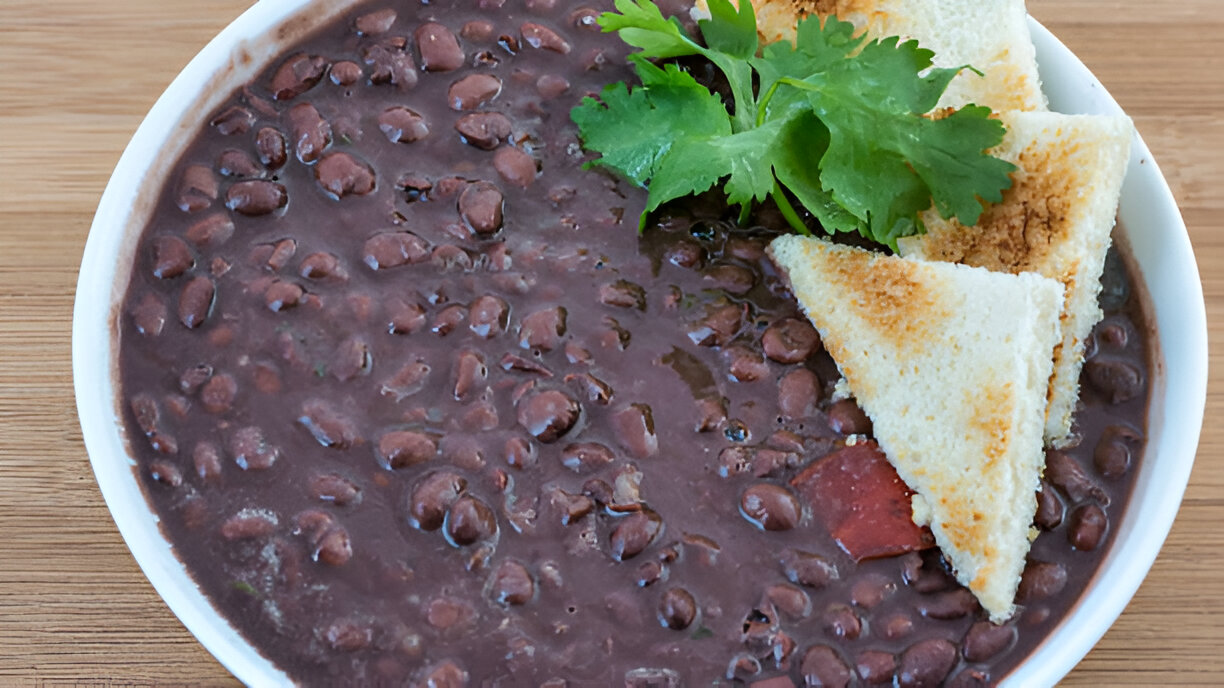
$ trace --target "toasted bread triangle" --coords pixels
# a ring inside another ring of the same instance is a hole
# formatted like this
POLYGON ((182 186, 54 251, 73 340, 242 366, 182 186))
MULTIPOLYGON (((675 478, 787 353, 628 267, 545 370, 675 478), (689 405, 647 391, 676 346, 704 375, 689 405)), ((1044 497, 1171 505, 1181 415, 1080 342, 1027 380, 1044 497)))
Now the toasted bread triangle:
MULTIPOLYGON (((1024 0, 751 0, 757 17, 758 33, 763 41, 793 40, 798 19, 813 14, 821 16, 835 15, 866 30, 873 39, 894 36, 918 40, 921 46, 935 52, 935 66, 955 68, 971 65, 985 76, 966 70, 953 80, 938 106, 958 108, 969 103, 987 106, 997 111, 1019 110, 1042 111, 1049 108, 1041 86, 1025 8, 1024 0)), ((695 16, 707 16, 705 0, 698 0, 695 16)))
POLYGON ((995 621, 1009 617, 1029 546, 1029 531, 1036 508, 1035 496, 1044 460, 1042 435, 1046 397, 1064 292, 1059 282, 1033 274, 1010 275, 957 264, 912 260, 797 236, 781 236, 768 247, 771 258, 788 277, 795 296, 817 329, 861 407, 872 418, 875 438, 904 481, 915 491, 914 521, 929 526, 960 581, 974 593, 995 621))
POLYGON ((899 240, 900 254, 930 260, 951 261, 1009 273, 1034 272, 1061 282, 1067 290, 1062 318, 1060 343, 1055 350, 1054 373, 1049 385, 1045 440, 1051 444, 1060 445, 1068 435, 1079 391, 1078 384, 1086 339, 1102 315, 1097 302, 1100 282, 1133 137, 1133 126, 1128 117, 1015 112, 1001 114, 1008 131, 1003 143, 990 152, 1020 167, 1002 201, 988 209, 972 230, 929 211, 924 218, 929 233, 899 240))

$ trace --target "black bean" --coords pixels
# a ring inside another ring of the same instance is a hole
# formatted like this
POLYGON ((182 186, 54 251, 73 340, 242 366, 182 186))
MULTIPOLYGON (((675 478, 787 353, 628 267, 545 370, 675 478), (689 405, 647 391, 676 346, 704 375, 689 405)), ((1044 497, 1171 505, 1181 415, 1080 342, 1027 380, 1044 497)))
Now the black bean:
POLYGON ((474 20, 466 23, 461 27, 460 34, 464 39, 475 42, 484 42, 491 39, 496 29, 492 23, 482 20, 474 20))
POLYGON ((221 454, 216 445, 210 442, 199 442, 192 451, 192 460, 197 474, 204 482, 214 482, 220 478, 222 470, 221 454))
POLYGON ((338 257, 333 254, 324 252, 316 252, 305 257, 300 264, 298 274, 306 279, 343 282, 348 279, 348 274, 341 264, 338 257))
POLYGON ((567 332, 567 312, 565 308, 557 306, 542 309, 529 314, 522 319, 519 329, 519 346, 525 349, 537 349, 543 351, 550 351, 559 346, 567 332))
POLYGON ((337 347, 332 355, 332 364, 328 368, 333 377, 342 382, 348 381, 360 375, 370 375, 370 371, 375 363, 370 352, 370 345, 362 335, 355 334, 345 338, 337 347))
POLYGON ((727 415, 726 400, 721 397, 703 397, 696 400, 697 414, 697 421, 694 427, 695 432, 710 432, 716 430, 726 421, 727 415))
POLYGON ((682 630, 688 628, 695 620, 698 609, 696 601, 692 594, 684 588, 676 587, 666 591, 660 600, 658 608, 658 619, 663 626, 674 630, 682 630))
POLYGON ((1034 521, 1038 526, 1046 530, 1052 530, 1062 523, 1065 512, 1065 507, 1061 499, 1049 483, 1042 479, 1040 488, 1037 494, 1037 506, 1034 521))
POLYGON ((493 537, 498 531, 496 517, 492 509, 482 501, 469 495, 464 495, 455 500, 447 512, 444 525, 448 541, 459 548, 493 537))
POLYGON ((1132 463, 1132 458, 1143 444, 1142 435, 1130 427, 1119 425, 1111 425, 1106 427, 1094 451, 1094 465, 1102 476, 1112 479, 1120 478, 1128 472, 1132 463))
POLYGON ((845 688, 850 684, 852 677, 850 669, 834 649, 824 645, 817 645, 809 648, 804 654, 800 664, 800 672, 807 686, 827 688, 845 688))
POLYGON ((1100 356, 1088 361, 1084 364, 1084 371, 1091 385, 1104 394, 1110 403, 1117 404, 1136 398, 1144 391, 1144 379, 1140 370, 1132 364, 1123 360, 1100 356))
POLYGON ((218 172, 224 176, 239 178, 256 178, 262 176, 263 171, 245 151, 233 149, 228 149, 219 154, 217 165, 218 172))
POLYGON ((760 353, 745 346, 732 346, 724 349, 723 354, 728 363, 728 371, 730 379, 739 382, 753 382, 769 375, 769 367, 764 358, 760 353))
POLYGON ((538 453, 534 444, 529 440, 519 437, 512 437, 506 441, 504 452, 507 464, 516 468, 523 469, 533 467, 538 462, 538 453))
POLYGON ((425 138, 429 132, 428 124, 420 114, 408 108, 400 106, 396 106, 387 109, 379 115, 378 120, 380 129, 391 142, 406 143, 411 143, 425 138))
POLYGON ((1108 494, 1091 478, 1077 460, 1064 452, 1049 449, 1046 453, 1046 466, 1044 476, 1049 482, 1060 489, 1075 503, 1090 500, 1107 506, 1110 501, 1108 494))
POLYGON ((452 304, 443 308, 435 317, 430 327, 431 331, 441 336, 445 336, 460 327, 467 317, 467 308, 459 304, 452 304))
POLYGON ((850 595, 851 601, 854 605, 867 609, 872 609, 893 595, 897 589, 897 583, 889 577, 876 573, 865 573, 860 575, 851 586, 850 595))
POLYGON ((1093 551, 1100 545, 1108 528, 1108 519, 1103 509, 1095 504, 1084 504, 1074 510, 1070 515, 1068 529, 1068 540, 1078 551, 1093 551))
POLYGON ((353 652, 367 647, 372 640, 372 630, 366 625, 354 619, 338 619, 330 624, 323 632, 323 636, 330 647, 335 650, 342 652, 353 652))
POLYGON ((425 432, 409 430, 397 430, 384 433, 378 440, 376 451, 378 460, 384 467, 392 469, 406 468, 426 462, 436 457, 438 446, 436 439, 425 432))
POLYGON ((970 591, 964 588, 956 588, 952 590, 934 593, 921 599, 917 605, 917 610, 925 617, 945 620, 961 618, 974 612, 978 606, 976 599, 970 591))
POLYGON ((644 310, 646 306, 645 292, 642 287, 634 283, 623 279, 601 285, 598 294, 599 301, 604 304, 621 308, 633 308, 639 310, 644 310))
POLYGON ((721 289, 731 294, 738 295, 746 294, 755 285, 756 277, 754 272, 746 268, 735 265, 714 265, 703 274, 703 280, 709 288, 721 289))
POLYGON ((424 531, 432 531, 442 527, 448 510, 453 503, 466 491, 467 480, 454 473, 444 471, 430 474, 421 480, 411 493, 408 502, 408 522, 413 526, 424 531))
POLYGON ((588 8, 580 8, 572 13, 569 18, 570 23, 576 28, 593 32, 597 32, 601 31, 598 21, 601 12, 594 9, 588 8))
POLYGON ((554 99, 568 91, 570 87, 570 82, 559 75, 546 74, 539 77, 536 82, 536 89, 540 96, 546 100, 554 99))
POLYGON ((611 556, 618 562, 633 558, 649 547, 660 534, 663 526, 662 519, 652 510, 644 508, 620 518, 610 534, 609 543, 611 556))
POLYGON ((898 685, 904 688, 938 686, 949 674, 957 662, 957 648, 946 639, 930 639, 915 643, 901 654, 898 673, 898 685))
POLYGON ((821 382, 816 373, 806 368, 796 368, 787 373, 778 381, 778 407, 784 416, 794 419, 798 419, 810 417, 816 414, 817 410, 816 406, 820 396, 821 382))
POLYGON ((219 195, 219 186, 217 180, 211 168, 205 165, 191 165, 184 169, 178 192, 178 207, 185 212, 194 213, 208 207, 219 195))
POLYGON ((465 56, 454 33, 446 27, 435 22, 427 22, 418 27, 414 34, 421 60, 421 68, 426 71, 435 72, 453 71, 463 66, 465 62, 465 56))
POLYGON ((651 407, 645 404, 635 403, 618 410, 611 418, 611 425, 619 444, 635 458, 648 458, 658 452, 658 441, 651 407))
POLYGON ((323 152, 332 142, 332 129, 329 123, 311 103, 301 103, 289 109, 286 115, 294 144, 295 154, 301 162, 308 164, 315 162, 322 156, 323 152))
MULTIPOLYGON (((182 474, 178 467, 173 464, 166 461, 154 461, 149 466, 150 477, 155 481, 168 487, 179 487, 182 483, 182 474)), ((160 435, 154 435, 154 437, 160 437, 160 435)))
POLYGON ((230 438, 229 448, 236 464, 244 470, 265 470, 271 468, 280 457, 280 449, 268 443, 262 430, 256 426, 248 426, 236 430, 230 438))
POLYGON ((229 188, 226 195, 226 206, 230 209, 241 214, 251 216, 259 216, 271 213, 287 205, 288 199, 286 188, 281 184, 265 180, 249 180, 236 183, 229 188))
POLYGON ((397 17, 397 12, 393 9, 387 8, 364 14, 356 18, 354 26, 358 32, 364 35, 377 35, 385 33, 390 30, 397 17))
POLYGON ((775 608, 785 616, 793 620, 800 620, 808 617, 811 613, 811 600, 808 594, 798 587, 784 583, 769 585, 765 590, 764 595, 775 608))
POLYGON ((415 62, 410 52, 407 51, 407 41, 401 37, 392 36, 365 47, 362 54, 364 62, 371 67, 369 79, 372 84, 383 84, 390 83, 402 90, 414 88, 419 79, 415 62))
POLYGON ((376 183, 374 170, 369 164, 345 152, 336 152, 324 156, 314 168, 314 175, 317 183, 328 195, 337 200, 352 195, 365 195, 374 190, 376 183))
POLYGON ((520 31, 524 43, 534 48, 548 50, 562 54, 568 54, 571 49, 570 44, 553 30, 539 24, 531 22, 521 24, 520 31))
POLYGON ((200 327, 208 317, 208 313, 212 313, 214 297, 217 292, 212 280, 202 275, 181 286, 182 290, 179 294, 179 321, 185 327, 189 329, 200 327))
POLYGON ((535 179, 537 174, 537 163, 531 155, 517 148, 506 146, 497 149, 493 156, 493 166, 503 180, 512 185, 524 188, 529 187, 535 179))
POLYGON ((855 664, 855 670, 861 680, 867 685, 892 685, 897 666, 896 656, 891 653, 877 650, 866 650, 858 654, 855 664))
POLYGON ((745 311, 743 305, 716 303, 705 306, 704 317, 688 326, 686 334, 693 343, 700 346, 725 346, 737 335, 741 328, 745 311))
POLYGON ((551 443, 563 436, 575 425, 580 415, 581 407, 578 402, 559 390, 547 390, 520 400, 518 404, 518 421, 530 434, 545 443, 551 443))
POLYGON ((561 513, 560 521, 562 525, 571 525, 579 521, 594 510, 595 504, 594 500, 588 496, 580 494, 571 494, 557 488, 550 493, 550 498, 554 507, 561 513))
POLYGON ((488 371, 483 355, 473 350, 463 350, 458 353, 456 357, 452 375, 453 383, 452 393, 454 398, 461 401, 466 399, 487 379, 488 371))
POLYGON ((461 192, 458 202, 458 213, 476 235, 487 236, 494 234, 503 226, 503 206, 504 198, 500 190, 492 183, 481 181, 470 185, 461 192))
POLYGON ((766 356, 775 361, 785 364, 802 363, 821 345, 819 335, 809 322, 793 318, 785 318, 770 325, 762 335, 762 347, 766 356))
POLYGON ((269 284, 264 293, 265 306, 271 311, 276 312, 293 308, 299 304, 305 293, 302 287, 292 282, 281 280, 276 280, 269 284))
POLYGON ((822 588, 840 577, 835 565, 824 557, 817 554, 795 549, 786 549, 781 554, 779 560, 784 575, 792 582, 800 585, 817 589, 822 588))
POLYGON ((274 127, 263 127, 257 132, 255 147, 261 163, 269 170, 276 170, 283 166, 287 159, 287 143, 283 134, 274 127))
POLYGON ((693 268, 700 267, 704 259, 705 251, 698 243, 689 239, 680 239, 664 251, 664 259, 673 264, 685 268, 693 268))
POLYGON ((491 150, 495 149, 510 136, 512 129, 511 121, 503 114, 496 112, 479 112, 462 115, 456 122, 455 128, 462 137, 465 143, 484 150, 491 150))
POLYGON ((844 399, 831 404, 827 412, 827 416, 830 429, 837 433, 844 435, 870 435, 873 428, 871 420, 853 399, 844 399))
POLYGON ((387 269, 422 262, 430 257, 430 247, 424 239, 410 232, 393 232, 377 234, 368 239, 363 246, 363 261, 373 270, 387 269))
POLYGON ((405 364, 391 377, 384 382, 380 389, 380 393, 387 396, 394 396, 397 402, 420 391, 424 387, 432 368, 422 360, 418 359, 405 364))
POLYGON ((579 473, 591 473, 603 469, 612 463, 615 457, 611 449, 602 444, 594 442, 571 443, 561 451, 561 462, 568 468, 579 473))
POLYGON ((898 612, 887 616, 879 621, 874 627, 881 637, 890 640, 895 640, 906 637, 912 633, 914 628, 914 622, 908 615, 898 612))
POLYGON ((494 601, 499 604, 513 606, 523 605, 531 601, 535 594, 535 582, 527 568, 521 563, 511 560, 507 560, 500 565, 492 576, 489 586, 490 594, 494 601))
POLYGON ((362 489, 353 481, 338 473, 317 473, 310 479, 310 493, 313 498, 340 506, 361 503, 362 489))
POLYGON ((221 526, 220 533, 226 540, 254 539, 268 536, 276 529, 278 522, 276 515, 269 511, 260 509, 243 509, 226 520, 221 526))
POLYGON ((241 107, 234 106, 225 110, 210 121, 210 125, 216 128, 218 132, 225 136, 244 134, 249 131, 254 121, 254 117, 251 112, 241 107))
POLYGON ((484 295, 472 302, 469 307, 469 327, 477 336, 488 339, 499 335, 505 331, 508 325, 510 310, 509 304, 502 298, 492 295, 484 295))
POLYGON ((222 373, 211 378, 203 384, 200 390, 201 403, 207 412, 217 414, 224 413, 231 408, 237 393, 238 386, 234 377, 226 373, 222 373))
POLYGON ((431 263, 441 272, 470 272, 475 264, 473 259, 466 249, 453 244, 444 244, 434 248, 431 257, 431 263))
POLYGON ((425 672, 424 685, 430 688, 465 688, 468 684, 469 674, 452 661, 447 660, 431 667, 429 671, 425 672))
POLYGON ((473 110, 494 99, 501 92, 502 84, 500 79, 488 74, 478 73, 466 76, 453 83, 449 89, 447 99, 448 104, 451 109, 459 111, 473 110))
POLYGON ((1059 562, 1046 562, 1030 560, 1023 571, 1016 596, 1017 603, 1023 603, 1047 599, 1056 595, 1064 589, 1068 578, 1066 568, 1059 562))
POLYGON ((1014 625, 997 625, 987 621, 979 621, 972 625, 964 638, 962 652, 967 661, 977 663, 987 661, 1009 648, 1016 639, 1016 629, 1014 625))
POLYGON ((286 238, 275 243, 272 247, 272 251, 265 263, 265 267, 277 273, 285 267, 295 254, 297 245, 295 240, 291 238, 286 238))
POLYGON ((183 235, 199 248, 214 248, 226 242, 233 235, 235 227, 228 213, 220 212, 204 218, 190 226, 183 235))
POLYGON ((802 509, 796 497, 785 488, 771 483, 759 483, 746 489, 742 495, 740 505, 742 515, 759 528, 770 531, 783 531, 793 529, 802 518, 802 509))
POLYGON ((352 446, 359 438, 356 426, 353 421, 327 402, 318 399, 305 401, 302 406, 302 411, 296 421, 309 431, 321 446, 339 449, 346 449, 352 446))
POLYGON ((272 78, 270 87, 274 98, 278 100, 287 100, 297 97, 314 87, 322 78, 328 67, 327 58, 299 53, 290 57, 277 69, 272 78))
POLYGON ((330 77, 333 83, 340 86, 349 86, 359 81, 363 75, 363 71, 360 65, 352 61, 346 60, 335 63, 330 70, 330 77))
POLYGON ((833 637, 850 640, 856 640, 862 632, 862 623, 852 608, 843 604, 833 604, 826 609, 823 615, 823 626, 825 631, 833 637))
POLYGON ((162 279, 168 279, 178 276, 195 266, 195 260, 190 249, 183 240, 172 236, 161 236, 153 239, 151 243, 151 256, 153 264, 153 276, 162 279))

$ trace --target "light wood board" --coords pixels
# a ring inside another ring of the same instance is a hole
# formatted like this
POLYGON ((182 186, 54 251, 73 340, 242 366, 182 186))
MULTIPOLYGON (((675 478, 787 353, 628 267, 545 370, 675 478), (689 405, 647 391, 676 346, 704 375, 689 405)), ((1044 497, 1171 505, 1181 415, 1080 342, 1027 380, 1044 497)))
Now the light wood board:
MULTIPOLYGON (((70 318, 78 264, 96 203, 121 150, 156 97, 194 53, 250 3, 239 0, 174 1, 145 0, 0 0, 0 685, 81 686, 178 685, 232 685, 236 682, 185 630, 147 583, 121 540, 93 480, 76 419, 70 372, 70 318)), ((1165 172, 1184 213, 1202 274, 1213 347, 1207 417, 1196 465, 1179 518, 1152 572, 1122 617, 1064 684, 1069 686, 1136 685, 1224 685, 1224 423, 1219 422, 1224 401, 1224 57, 1218 38, 1224 30, 1224 3, 1219 0, 1030 0, 1029 9, 1089 65, 1134 119, 1165 172)))

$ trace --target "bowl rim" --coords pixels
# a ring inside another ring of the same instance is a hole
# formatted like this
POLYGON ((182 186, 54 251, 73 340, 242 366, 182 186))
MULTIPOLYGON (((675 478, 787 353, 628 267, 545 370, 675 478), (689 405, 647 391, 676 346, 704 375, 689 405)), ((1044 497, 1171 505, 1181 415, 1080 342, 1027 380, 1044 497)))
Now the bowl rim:
MULTIPOLYGON (((253 79, 281 50, 351 5, 353 0, 285 0, 256 3, 212 39, 173 80, 145 117, 120 158, 102 196, 87 238, 77 285, 72 327, 72 354, 74 389, 84 441, 98 485, 125 543, 159 596, 200 643, 241 682, 253 686, 290 684, 289 677, 250 645, 202 593, 164 535, 127 447, 118 397, 116 344, 122 299, 138 236, 152 211, 147 198, 159 196, 163 180, 199 126, 199 113, 211 113, 234 88, 253 79), (178 145, 176 155, 158 155, 178 145)), ((1136 132, 1119 215, 1126 218, 1125 232, 1153 307, 1148 310, 1155 332, 1176 326, 1179 337, 1154 337, 1152 399, 1176 397, 1177 405, 1149 406, 1148 442, 1131 499, 1105 560, 1067 616, 1004 681, 1005 686, 1054 685, 1086 655, 1126 607, 1154 562, 1178 512, 1194 460, 1205 407, 1208 354, 1206 316, 1199 273, 1186 228, 1167 183, 1141 137, 1136 132), (1166 226, 1167 232, 1129 233, 1134 226, 1166 226), (1159 474, 1153 468, 1158 454, 1162 462, 1159 474)), ((1028 20, 1051 109, 1066 113, 1123 114, 1120 107, 1080 60, 1035 19, 1028 20)))

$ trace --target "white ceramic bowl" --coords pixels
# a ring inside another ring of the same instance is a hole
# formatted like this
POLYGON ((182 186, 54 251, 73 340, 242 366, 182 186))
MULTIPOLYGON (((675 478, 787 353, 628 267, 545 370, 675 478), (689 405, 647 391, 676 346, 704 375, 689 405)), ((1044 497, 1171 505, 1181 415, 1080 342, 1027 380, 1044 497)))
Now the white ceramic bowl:
MULTIPOLYGON (((214 110, 233 89, 257 76, 282 49, 343 10, 351 0, 282 0, 259 2, 226 28, 191 61, 152 108, 123 154, 102 197, 88 239, 79 276, 73 323, 73 366, 75 391, 85 443, 99 486, 124 540, 153 586, 180 620, 221 663, 243 682, 255 686, 287 684, 289 678, 247 644, 202 594, 162 535, 128 453, 116 394, 118 317, 138 235, 149 218, 163 178, 201 125, 200 114, 214 110)), ((1094 579, 1066 619, 1006 681, 1008 687, 1052 686, 1082 659, 1123 610, 1148 572, 1174 520, 1191 470, 1204 411, 1207 374, 1206 320, 1199 275, 1185 228, 1170 191, 1146 145, 1137 135, 1119 209, 1127 245, 1137 264, 1153 310, 1158 342, 1152 384, 1147 447, 1130 505, 1117 529, 1114 543, 1094 579)), ((1031 26, 1044 86, 1054 110, 1067 113, 1118 113, 1122 110, 1087 68, 1049 32, 1033 20, 1031 26)))

